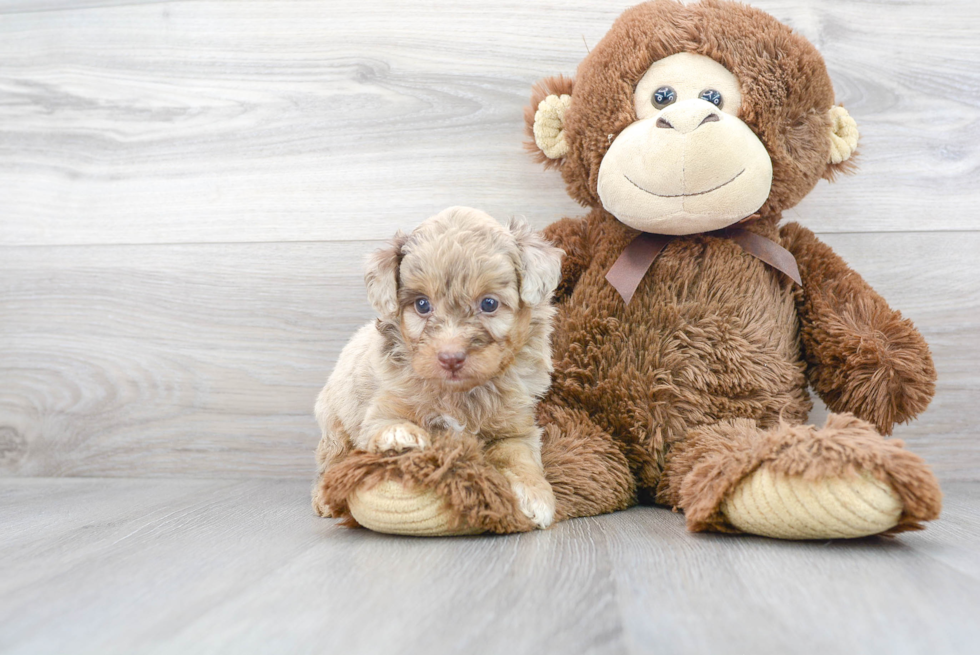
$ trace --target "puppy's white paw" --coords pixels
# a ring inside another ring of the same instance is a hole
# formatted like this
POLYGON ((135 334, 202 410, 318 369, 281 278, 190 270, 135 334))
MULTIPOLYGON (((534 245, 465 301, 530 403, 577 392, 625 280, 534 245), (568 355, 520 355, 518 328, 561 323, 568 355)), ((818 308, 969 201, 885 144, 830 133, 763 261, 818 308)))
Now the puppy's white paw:
POLYGON ((428 433, 420 427, 406 422, 386 427, 369 440, 367 451, 379 453, 392 450, 399 452, 411 449, 425 449, 430 443, 430 438, 428 433))
POLYGON ((521 511, 539 528, 546 528, 553 522, 555 510, 555 497, 549 484, 544 479, 532 485, 525 484, 513 476, 510 481, 512 490, 518 500, 521 511))

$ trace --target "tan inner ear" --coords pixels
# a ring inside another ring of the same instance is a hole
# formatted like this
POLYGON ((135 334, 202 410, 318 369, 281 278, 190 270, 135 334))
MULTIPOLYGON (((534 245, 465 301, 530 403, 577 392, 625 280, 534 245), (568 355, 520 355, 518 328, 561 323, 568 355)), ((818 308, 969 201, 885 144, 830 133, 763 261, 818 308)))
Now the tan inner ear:
POLYGON ((564 135, 563 124, 564 115, 571 102, 571 96, 567 94, 560 95, 552 94, 543 99, 539 104, 534 118, 533 131, 535 142, 539 149, 550 159, 560 159, 568 153, 568 145, 564 135))
POLYGON ((848 159, 856 149, 859 137, 859 133, 856 122, 842 106, 834 106, 830 111, 832 126, 830 137, 831 141, 831 147, 828 161, 832 164, 839 164, 848 159))

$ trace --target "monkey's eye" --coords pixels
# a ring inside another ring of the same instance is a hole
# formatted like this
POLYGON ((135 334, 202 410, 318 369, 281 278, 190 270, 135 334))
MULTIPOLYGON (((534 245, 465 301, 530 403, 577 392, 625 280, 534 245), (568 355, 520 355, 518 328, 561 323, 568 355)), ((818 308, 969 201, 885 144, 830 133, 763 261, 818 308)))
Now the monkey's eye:
POLYGON ((653 105, 659 109, 661 109, 673 103, 676 99, 676 94, 673 88, 668 86, 659 87, 653 94, 652 99, 653 105))
POLYGON ((486 297, 481 300, 480 305, 480 310, 485 313, 493 313, 498 308, 499 304, 498 300, 494 298, 490 297, 486 297))
POLYGON ((699 94, 699 98, 713 104, 720 109, 723 105, 723 99, 721 94, 717 91, 713 89, 706 89, 699 94))
POLYGON ((415 309, 419 315, 427 315, 432 311, 432 307, 430 302, 426 297, 421 297, 415 300, 414 305, 415 309))

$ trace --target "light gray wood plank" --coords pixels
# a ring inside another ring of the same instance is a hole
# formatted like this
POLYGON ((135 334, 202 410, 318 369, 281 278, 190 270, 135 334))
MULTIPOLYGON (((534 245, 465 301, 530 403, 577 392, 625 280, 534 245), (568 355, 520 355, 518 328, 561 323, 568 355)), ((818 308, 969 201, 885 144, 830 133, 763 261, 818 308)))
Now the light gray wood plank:
POLYGON ((1 471, 23 475, 185 475, 310 475, 317 432, 311 408, 337 354, 351 334, 374 315, 364 296, 360 261, 379 244, 361 243, 352 248, 339 244, 266 244, 159 247, 89 247, 73 249, 8 249, 0 261, 0 438, 4 445, 1 471))
POLYGON ((221 652, 360 653, 557 652, 582 653, 783 652, 806 653, 972 653, 980 633, 975 617, 980 608, 980 553, 980 487, 974 483, 950 485, 945 515, 924 533, 846 542, 789 543, 758 538, 687 534, 682 516, 660 508, 639 508, 616 514, 564 522, 547 531, 504 537, 409 539, 341 528, 310 513, 304 483, 295 481, 86 480, 0 479, 0 524, 17 528, 0 536, 0 648, 9 653, 206 653, 221 652))
POLYGON ((978 491, 976 487, 960 484, 949 484, 944 489, 945 495, 943 501, 943 519, 933 524, 927 530, 904 536, 902 541, 970 578, 974 581, 980 583, 980 537, 980 514, 970 510, 970 506, 976 502, 978 491), (954 516, 954 520, 946 520, 954 516))
MULTIPOLYGON (((655 652, 666 635, 668 652, 733 652, 870 653, 973 652, 980 629, 973 606, 980 598, 980 581, 920 550, 917 535, 846 542, 782 542, 753 537, 685 533, 681 522, 664 521, 652 510, 630 511, 631 524, 622 528, 611 555, 615 561, 625 625, 638 652, 655 652)), ((940 523, 975 530, 975 513, 969 510, 962 516, 956 507, 947 509, 940 523)), ((936 536, 966 562, 977 561, 976 546, 950 543, 936 536)), ((976 498, 975 486, 950 488, 958 498, 976 498)))
MULTIPOLYGON (((361 260, 378 242, 232 245, 37 247, 0 249, 0 473, 9 475, 166 476, 309 476, 318 433, 312 417, 313 402, 341 348, 354 330, 374 316, 363 291, 361 260)), ((939 392, 931 408, 919 420, 896 431, 946 479, 980 479, 980 449, 972 416, 980 391, 978 344, 980 335, 980 233, 826 235, 827 240, 897 308, 916 323, 931 344, 939 372, 939 392)))
POLYGON ((159 4, 170 2, 172 0, 0 0, 0 14, 29 13, 59 11, 78 11, 82 9, 98 9, 110 7, 118 7, 130 5, 159 4))
POLYGON ((23 527, 20 533, 29 535, 37 525, 41 534, 19 539, 14 548, 2 547, 0 586, 0 648, 5 652, 46 652, 125 653, 130 642, 140 640, 143 647, 153 643, 152 629, 167 620, 180 624, 204 612, 224 594, 232 596, 318 541, 319 533, 329 525, 316 526, 305 502, 303 483, 251 483, 139 480, 98 481, 60 480, 52 488, 35 479, 22 481, 21 487, 4 481, 3 525, 10 521, 23 527), (42 498, 33 501, 23 498, 30 490, 40 490, 42 498), (6 490, 20 492, 18 502, 8 502, 6 490), (58 518, 55 529, 46 525, 58 518))
MULTIPOLYGON (((0 245, 379 239, 403 222, 417 220, 451 204, 474 205, 501 217, 524 213, 537 227, 581 211, 566 195, 557 173, 541 171, 522 151, 522 110, 534 80, 556 73, 570 73, 630 0, 611 2, 460 2, 449 4, 374 2, 181 2, 109 6, 48 2, 42 6, 64 10, 5 14, 0 26, 0 207, 0 245)), ((980 157, 980 8, 973 0, 946 0, 939 11, 929 0, 832 1, 762 0, 757 4, 801 31, 823 50, 840 96, 862 126, 862 173, 832 185, 823 182, 792 214, 820 231, 973 230, 980 219, 980 188, 973 184, 980 157)), ((26 4, 6 3, 15 12, 26 4)))

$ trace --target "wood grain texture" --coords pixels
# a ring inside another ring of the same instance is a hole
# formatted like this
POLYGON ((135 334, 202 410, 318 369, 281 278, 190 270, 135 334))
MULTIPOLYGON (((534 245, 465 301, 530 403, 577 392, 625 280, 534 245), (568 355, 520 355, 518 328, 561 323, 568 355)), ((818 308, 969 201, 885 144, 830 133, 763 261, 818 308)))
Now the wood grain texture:
POLYGON ((307 501, 317 435, 312 402, 348 336, 372 315, 363 292, 360 260, 392 234, 453 203, 477 206, 502 219, 522 213, 537 227, 584 212, 566 197, 559 174, 542 170, 523 153, 522 109, 537 78, 573 70, 631 0, 401 3, 391 1, 0 0, 0 651, 7 653, 514 653, 974 653, 980 640, 980 448, 974 414, 980 395, 980 65, 980 5, 973 0, 753 0, 815 42, 826 58, 837 93, 862 128, 860 173, 831 185, 824 183, 786 216, 815 230, 922 330, 933 349, 940 377, 937 398, 920 420, 895 431, 939 473, 946 495, 943 517, 924 532, 848 543, 792 543, 685 533, 682 516, 654 507, 563 523, 548 531, 509 537, 413 540, 343 529, 312 515, 307 501))
POLYGON ((311 456, 318 434, 311 412, 315 397, 340 349, 356 328, 374 317, 364 295, 359 261, 378 244, 310 244, 217 245, 166 247, 93 247, 46 249, 8 249, 0 262, 0 353, 0 438, 5 444, 4 471, 27 475, 157 475, 204 474, 308 475, 313 469, 311 456))
POLYGON ((980 634, 980 553, 980 485, 964 482, 950 486, 943 517, 924 532, 846 542, 779 542, 760 538, 687 534, 681 515, 657 508, 638 508, 612 515, 564 522, 547 531, 504 537, 411 539, 345 529, 313 516, 306 503, 306 484, 298 481, 248 481, 4 479, 0 489, 0 650, 6 653, 352 653, 622 653, 973 653, 980 634))
MULTIPOLYGON (((534 79, 572 70, 628 2, 406 4, 387 2, 152 2, 117 0, 0 0, 0 475, 307 476, 317 435, 310 412, 314 396, 350 333, 372 315, 365 301, 358 262, 377 242, 452 203, 472 204, 503 218, 522 212, 537 226, 583 211, 567 198, 557 174, 542 171, 521 152, 523 106, 534 79)), ((947 479, 980 479, 980 452, 971 411, 980 397, 980 273, 977 262, 980 188, 974 183, 980 154, 980 6, 970 0, 948 0, 939 12, 926 0, 835 1, 766 0, 755 3, 801 31, 823 51, 840 96, 863 128, 862 172, 832 185, 822 183, 789 217, 814 228, 893 303, 917 322, 934 348, 940 375, 939 397, 922 419, 897 431, 947 479)))
MULTIPOLYGON (((379 242, 346 243, 234 244, 147 246, 16 247, 0 249, 0 474, 24 476, 310 476, 318 433, 312 415, 313 402, 343 345, 356 328, 373 318, 361 280, 361 261, 379 242)), ((931 344, 939 372, 939 394, 931 407, 919 420, 896 431, 946 479, 980 479, 980 451, 973 413, 980 391, 980 262, 980 232, 905 234, 830 234, 825 239, 894 305, 915 322, 931 344)))
MULTIPOLYGON (((340 240, 385 239, 397 225, 418 220, 450 204, 470 204, 502 217, 524 213, 537 227, 581 211, 567 197, 557 173, 545 173, 522 153, 522 110, 534 80, 556 73, 569 74, 631 0, 555 3, 539 1, 424 3, 314 1, 268 2, 91 2, 6 0, 0 10, 0 245, 340 240)), ((980 215, 980 188, 975 183, 980 157, 980 8, 974 0, 906 0, 850 1, 759 0, 756 4, 799 30, 824 52, 839 96, 862 127, 861 174, 832 185, 822 183, 792 214, 820 232, 976 229, 980 215)))

